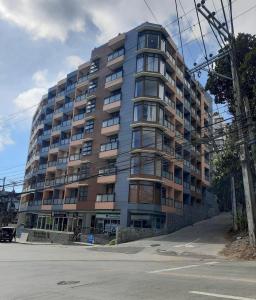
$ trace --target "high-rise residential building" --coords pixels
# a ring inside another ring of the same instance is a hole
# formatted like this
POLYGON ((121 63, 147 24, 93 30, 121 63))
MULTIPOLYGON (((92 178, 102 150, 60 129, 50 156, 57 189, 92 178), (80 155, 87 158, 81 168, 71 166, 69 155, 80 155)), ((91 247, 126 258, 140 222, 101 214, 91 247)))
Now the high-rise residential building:
POLYGON ((202 207, 206 202, 210 183, 209 148, 198 141, 209 135, 211 100, 200 85, 189 73, 177 48, 165 29, 160 25, 145 23, 128 32, 119 35, 92 51, 90 60, 49 89, 48 94, 43 96, 33 118, 29 149, 20 212, 26 220, 26 226, 37 228, 65 231, 72 231, 76 225, 84 229, 92 227, 100 231, 107 231, 117 225, 150 228, 168 228, 172 222, 172 215, 184 215, 184 207, 202 207))
POLYGON ((219 113, 215 112, 212 117, 212 130, 214 137, 215 145, 219 150, 223 149, 226 138, 227 124, 224 119, 219 113))

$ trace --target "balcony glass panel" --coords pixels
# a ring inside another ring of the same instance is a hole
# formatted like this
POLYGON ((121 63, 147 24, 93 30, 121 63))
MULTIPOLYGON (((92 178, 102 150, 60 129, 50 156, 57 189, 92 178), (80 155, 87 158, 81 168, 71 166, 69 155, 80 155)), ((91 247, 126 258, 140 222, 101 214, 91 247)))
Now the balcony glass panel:
POLYGON ((113 118, 103 121, 102 126, 102 128, 109 127, 114 125, 118 125, 120 122, 120 118, 118 117, 114 117, 116 118, 113 118))

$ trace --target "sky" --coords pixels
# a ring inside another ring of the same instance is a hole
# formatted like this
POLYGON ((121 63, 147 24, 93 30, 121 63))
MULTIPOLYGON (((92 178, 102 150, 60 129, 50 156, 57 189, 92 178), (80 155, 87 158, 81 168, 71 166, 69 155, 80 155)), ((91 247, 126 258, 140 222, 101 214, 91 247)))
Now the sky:
MULTIPOLYGON (((0 179, 6 177, 6 184, 23 179, 31 127, 31 121, 36 105, 49 88, 68 73, 76 69, 78 65, 90 59, 90 54, 92 49, 104 43, 119 33, 127 31, 146 21, 161 24, 167 29, 181 51, 178 25, 176 17, 175 0, 71 0, 0 0, 0 35, 1 39, 0 56, 0 179)), ((202 42, 193 0, 177 0, 180 22, 185 62, 191 68, 195 62, 200 64, 204 59, 202 42)), ((233 0, 235 32, 241 32, 256 33, 255 19, 256 7, 255 0, 233 0)), ((200 17, 208 55, 217 53, 218 45, 206 22, 200 17)), ((207 7, 218 12, 217 17, 222 18, 219 0, 207 0, 207 7)), ((206 75, 202 74, 198 80, 205 84, 206 75)), ((225 107, 220 108, 220 112, 225 112, 225 107)), ((223 0, 226 6, 228 0, 223 0)))

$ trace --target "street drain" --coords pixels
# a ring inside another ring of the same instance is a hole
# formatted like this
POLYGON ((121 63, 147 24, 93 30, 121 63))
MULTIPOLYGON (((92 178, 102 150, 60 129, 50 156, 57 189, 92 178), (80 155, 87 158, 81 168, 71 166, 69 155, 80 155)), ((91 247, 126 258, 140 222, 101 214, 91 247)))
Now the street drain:
POLYGON ((160 246, 160 244, 152 244, 149 246, 154 247, 160 246))
POLYGON ((58 285, 72 285, 80 283, 80 281, 61 281, 56 284, 58 285))

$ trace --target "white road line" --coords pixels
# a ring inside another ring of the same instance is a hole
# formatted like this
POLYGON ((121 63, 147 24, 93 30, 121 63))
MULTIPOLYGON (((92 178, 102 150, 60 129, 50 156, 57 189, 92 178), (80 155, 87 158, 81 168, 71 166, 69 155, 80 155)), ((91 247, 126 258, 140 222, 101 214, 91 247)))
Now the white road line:
POLYGON ((212 297, 228 299, 241 300, 256 300, 255 298, 237 297, 239 296, 226 295, 220 294, 210 293, 195 291, 191 291, 188 293, 193 294, 202 295, 212 297))
POLYGON ((212 262, 208 262, 204 264, 206 265, 212 265, 219 264, 221 262, 214 261, 212 262))
POLYGON ((177 248, 182 247, 194 247, 192 244, 195 242, 201 240, 198 238, 190 242, 185 244, 181 244, 173 246, 173 247, 177 248))
POLYGON ((188 265, 186 266, 178 267, 166 269, 156 270, 148 272, 149 273, 159 273, 173 271, 183 269, 191 268, 195 267, 199 267, 201 265, 188 265))

